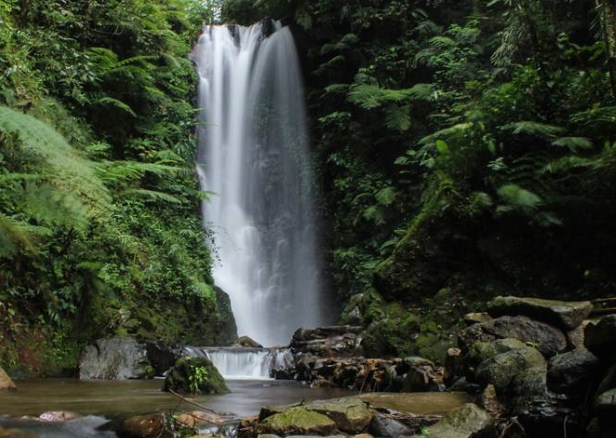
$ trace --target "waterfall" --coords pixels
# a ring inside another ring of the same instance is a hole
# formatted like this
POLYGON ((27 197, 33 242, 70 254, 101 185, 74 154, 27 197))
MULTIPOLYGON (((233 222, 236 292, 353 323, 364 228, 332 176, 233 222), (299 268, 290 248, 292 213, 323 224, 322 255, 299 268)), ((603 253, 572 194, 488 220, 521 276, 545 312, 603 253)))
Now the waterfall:
POLYGON ((202 203, 205 226, 214 233, 214 248, 217 258, 213 271, 215 283, 229 294, 239 334, 250 336, 265 346, 286 344, 297 327, 313 327, 324 323, 320 305, 321 280, 316 256, 317 234, 314 198, 302 84, 299 65, 291 32, 277 23, 260 23, 250 27, 234 26, 207 26, 192 54, 200 76, 199 99, 202 121, 199 131, 198 169, 203 190, 209 194, 209 200, 202 203))
POLYGON ((222 347, 193 347, 187 346, 182 349, 181 356, 206 357, 211 360, 214 365, 225 379, 269 379, 274 376, 276 372, 286 371, 294 369, 294 362, 293 355, 289 349, 244 348, 222 347))

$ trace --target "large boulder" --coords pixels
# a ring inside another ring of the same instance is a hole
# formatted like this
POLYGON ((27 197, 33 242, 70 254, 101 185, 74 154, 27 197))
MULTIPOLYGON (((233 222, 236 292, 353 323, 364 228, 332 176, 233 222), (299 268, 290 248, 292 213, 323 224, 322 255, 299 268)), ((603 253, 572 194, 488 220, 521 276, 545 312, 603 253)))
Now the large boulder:
POLYGON ((555 354, 565 351, 567 347, 567 339, 564 333, 560 330, 550 325, 530 318, 525 316, 503 316, 486 323, 475 324, 462 331, 459 335, 459 342, 463 352, 467 352, 476 341, 489 342, 497 339, 512 338, 516 339, 534 346, 543 354, 547 357, 551 357, 555 354))
POLYGON ((481 363, 477 368, 475 375, 477 381, 484 385, 493 384, 496 389, 499 393, 506 390, 513 378, 521 372, 529 368, 537 367, 545 369, 547 365, 544 357, 536 348, 526 347, 505 352, 492 357, 481 363))
POLYGON ((585 338, 584 342, 587 349, 600 359, 612 362, 616 362, 616 350, 614 347, 616 344, 616 314, 603 317, 598 323, 591 323, 587 325, 585 332, 585 338))
POLYGON ((546 370, 544 366, 532 367, 521 371, 513 377, 509 390, 511 399, 510 407, 510 412, 516 415, 526 412, 534 406, 544 404, 548 396, 548 392, 546 382, 546 370))
POLYGON ((303 407, 296 406, 279 413, 269 416, 258 424, 257 429, 259 435, 266 434, 271 434, 280 436, 299 435, 313 435, 324 436, 333 434, 336 430, 336 423, 326 415, 317 412, 311 411, 303 407))
POLYGON ((525 343, 517 339, 509 338, 505 338, 503 339, 499 339, 489 342, 481 342, 483 341, 476 342, 471 346, 467 355, 465 358, 466 366, 472 371, 481 363, 499 354, 504 353, 509 351, 526 347, 525 343))
POLYGON ((488 303, 488 313, 492 316, 497 317, 505 315, 512 315, 510 316, 522 315, 557 326, 565 330, 572 330, 581 324, 583 320, 587 318, 592 310, 592 305, 590 301, 573 302, 561 301, 527 297, 503 296, 498 296, 488 303))
POLYGON ((247 336, 242 336, 238 338, 237 338, 233 344, 234 347, 249 348, 263 348, 263 346, 251 338, 247 336))
MULTIPOLYGON (((495 422, 487 412, 474 404, 469 403, 451 412, 437 423, 422 430, 422 436, 436 437, 441 438, 496 438, 495 422)), ((420 434, 413 437, 420 438, 420 434)))
POLYGON ((361 343, 362 339, 360 333, 363 328, 359 326, 330 326, 309 329, 301 328, 295 332, 291 341, 290 346, 295 353, 310 353, 320 357, 333 357, 331 356, 344 357, 354 356, 361 353, 361 343))
POLYGON ((96 379, 113 380, 136 379, 145 377, 147 375, 149 363, 147 359, 147 353, 145 345, 139 344, 134 338, 114 337, 115 338, 101 339, 96 341, 95 345, 87 346, 81 356, 79 374, 80 379, 96 379))
POLYGON ((0 368, 0 391, 6 391, 10 392, 18 390, 16 386, 10 377, 5 371, 4 369, 0 368))
POLYGON ((183 357, 178 360, 165 379, 163 390, 185 393, 199 393, 212 394, 210 393, 222 394, 230 392, 222 376, 210 360, 205 357, 183 357))
POLYGON ((121 422, 118 432, 119 436, 126 438, 173 438, 174 434, 171 428, 167 427, 167 420, 163 414, 149 414, 130 417, 121 422))
POLYGON ((325 415, 334 421, 338 429, 343 432, 351 434, 357 434, 366 430, 372 419, 373 413, 363 401, 357 397, 346 397, 337 399, 312 401, 302 406, 306 409, 325 415))
POLYGON ((547 385, 550 390, 557 393, 565 394, 569 396, 584 396, 585 391, 591 382, 596 379, 597 375, 601 368, 599 361, 591 352, 585 349, 577 349, 551 358, 548 365, 547 381, 547 385))

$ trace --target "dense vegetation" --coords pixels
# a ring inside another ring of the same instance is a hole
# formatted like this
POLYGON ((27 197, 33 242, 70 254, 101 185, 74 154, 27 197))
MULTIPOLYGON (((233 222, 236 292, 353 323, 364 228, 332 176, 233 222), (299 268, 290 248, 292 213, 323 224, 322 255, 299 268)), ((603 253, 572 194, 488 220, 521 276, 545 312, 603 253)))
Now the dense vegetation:
POLYGON ((162 1, 126 0, 75 2, 60 0, 8 0, 0 5, 0 362, 15 372, 55 373, 75 367, 80 346, 106 334, 132 334, 140 337, 210 343, 219 341, 217 301, 210 273, 211 257, 199 216, 200 193, 194 171, 195 123, 194 97, 197 80, 188 55, 204 21, 212 19, 212 9, 203 3, 184 0, 162 1))
POLYGON ((615 48, 613 15, 609 2, 580 0, 465 0, 255 1, 226 1, 223 10, 228 19, 249 22, 268 15, 283 19, 293 27, 304 58, 313 136, 323 187, 324 211, 330 225, 331 267, 336 291, 345 302, 352 297, 343 320, 368 324, 367 343, 375 354, 418 353, 442 358, 438 341, 447 322, 476 302, 501 293, 568 298, 585 298, 612 293, 616 260, 609 255, 616 241, 616 173, 614 56, 615 48))
POLYGON ((447 321, 493 295, 511 293, 583 299, 611 293, 615 286, 616 259, 610 255, 616 243, 616 25, 610 3, 602 0, 352 0, 230 0, 219 2, 180 0, 121 0, 77 2, 62 0, 5 0, 0 8, 0 363, 27 371, 54 373, 75 365, 80 345, 106 333, 132 334, 144 339, 219 341, 210 328, 223 322, 210 275, 211 257, 199 216, 200 195, 194 173, 195 74, 187 56, 203 21, 213 20, 214 3, 221 3, 223 20, 249 24, 265 17, 282 18, 294 31, 305 69, 315 159, 320 177, 332 288, 346 309, 342 321, 367 324, 366 345, 369 354, 421 354, 439 358, 447 321))

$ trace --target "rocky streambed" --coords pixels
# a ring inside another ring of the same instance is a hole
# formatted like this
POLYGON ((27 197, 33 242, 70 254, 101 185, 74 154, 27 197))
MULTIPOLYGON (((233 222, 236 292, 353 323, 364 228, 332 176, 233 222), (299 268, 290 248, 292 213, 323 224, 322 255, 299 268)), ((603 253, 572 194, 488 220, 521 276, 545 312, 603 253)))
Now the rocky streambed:
MULTIPOLYGON (((467 327, 457 333, 457 341, 439 364, 421 357, 373 358, 363 356, 362 335, 364 327, 344 326, 297 330, 285 354, 285 361, 273 361, 269 371, 272 377, 302 381, 307 386, 327 391, 344 390, 361 395, 324 400, 312 394, 286 405, 275 398, 263 403, 257 415, 230 418, 222 416, 222 424, 201 424, 198 412, 181 420, 162 413, 143 415, 123 420, 114 427, 119 436, 135 437, 166 436, 190 436, 181 433, 233 434, 240 437, 313 435, 326 436, 350 436, 361 435, 379 437, 413 436, 506 438, 531 437, 608 438, 616 436, 616 333, 616 314, 589 320, 592 305, 588 302, 567 302, 518 297, 498 297, 488 304, 486 313, 466 315, 467 327)), ((156 368, 144 346, 146 364, 142 359, 135 363, 144 368, 156 368)), ((336 397, 331 391, 325 398, 336 397)), ((259 348, 250 342, 250 349, 259 348)))

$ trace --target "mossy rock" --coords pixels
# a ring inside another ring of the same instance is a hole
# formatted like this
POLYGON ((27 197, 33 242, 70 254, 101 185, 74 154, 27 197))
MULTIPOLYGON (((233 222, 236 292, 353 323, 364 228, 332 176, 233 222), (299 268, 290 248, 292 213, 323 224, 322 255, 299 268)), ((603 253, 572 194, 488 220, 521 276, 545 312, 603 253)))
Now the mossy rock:
POLYGON ((333 434, 336 430, 336 423, 324 414, 314 412, 302 407, 293 407, 280 413, 270 416, 258 425, 258 434, 272 434, 281 436, 296 435, 315 435, 324 436, 333 434))
POLYGON ((163 389, 165 391, 172 391, 184 393, 191 393, 222 394, 230 392, 223 377, 210 360, 204 357, 183 357, 176 361, 174 366, 166 377, 163 389))

